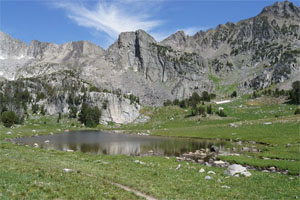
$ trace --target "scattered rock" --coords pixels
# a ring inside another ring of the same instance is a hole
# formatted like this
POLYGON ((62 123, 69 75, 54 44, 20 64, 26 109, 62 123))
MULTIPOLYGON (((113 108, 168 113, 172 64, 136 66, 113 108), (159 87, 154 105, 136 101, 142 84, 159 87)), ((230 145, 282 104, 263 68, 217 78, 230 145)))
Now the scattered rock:
POLYGON ((74 170, 72 169, 64 168, 63 171, 67 173, 72 172, 74 172, 74 170))
POLYGON ((38 143, 34 143, 33 145, 35 148, 39 147, 38 143))
POLYGON ((258 149, 254 148, 250 151, 254 152, 258 152, 258 149))
POLYGON ((224 185, 222 186, 221 187, 221 188, 230 189, 232 187, 224 185))
POLYGON ((213 171, 208 171, 207 174, 217 174, 213 171))
POLYGON ((230 127, 234 128, 238 128, 238 125, 234 124, 235 123, 230 123, 230 127))
POLYGON ((141 161, 137 160, 134 161, 134 162, 139 164, 144 165, 145 163, 141 161))
POLYGON ((217 182, 222 183, 221 179, 217 179, 217 182))
POLYGON ((176 168, 176 170, 179 170, 181 168, 181 164, 179 164, 176 168))
POLYGON ((271 125, 273 123, 271 122, 266 122, 263 124, 267 125, 271 125))
POLYGON ((74 150, 68 149, 65 151, 70 152, 74 152, 74 150))
POLYGON ((247 147, 242 147, 242 151, 247 152, 249 152, 250 149, 247 147))
POLYGON ((226 164, 227 163, 221 160, 216 161, 212 162, 216 165, 220 165, 221 166, 226 164))
POLYGON ((11 132, 7 132, 8 133, 5 133, 9 135, 13 133, 11 132))
POLYGON ((45 140, 44 143, 50 143, 50 140, 45 140))
POLYGON ((205 180, 211 180, 214 179, 210 176, 205 176, 205 180))
POLYGON ((200 173, 204 173, 205 171, 202 167, 199 171, 200 173))
POLYGON ((146 133, 137 133, 137 135, 148 136, 150 135, 146 133))

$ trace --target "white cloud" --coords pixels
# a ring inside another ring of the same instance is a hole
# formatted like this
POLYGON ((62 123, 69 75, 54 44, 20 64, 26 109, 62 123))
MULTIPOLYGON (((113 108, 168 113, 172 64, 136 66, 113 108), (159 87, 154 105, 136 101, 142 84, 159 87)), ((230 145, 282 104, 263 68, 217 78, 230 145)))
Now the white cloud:
POLYGON ((188 28, 182 29, 185 33, 186 34, 190 36, 192 36, 201 30, 205 31, 206 29, 207 31, 208 27, 190 27, 188 28))
POLYGON ((154 20, 150 14, 151 6, 147 6, 149 2, 145 3, 143 1, 139 1, 127 0, 122 2, 113 0, 111 1, 101 1, 97 2, 96 6, 92 8, 89 7, 82 2, 54 2, 55 6, 62 8, 66 10, 69 18, 76 22, 78 25, 90 28, 92 28, 105 33, 111 38, 113 39, 117 38, 119 33, 129 31, 134 31, 140 29, 142 29, 146 31, 150 31, 164 23, 160 20, 154 20))

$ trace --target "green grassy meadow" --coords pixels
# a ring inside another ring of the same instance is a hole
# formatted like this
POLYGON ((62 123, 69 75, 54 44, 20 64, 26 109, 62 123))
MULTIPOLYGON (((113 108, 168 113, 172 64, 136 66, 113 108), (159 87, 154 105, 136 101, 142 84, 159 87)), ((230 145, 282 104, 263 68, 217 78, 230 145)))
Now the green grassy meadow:
POLYGON ((257 170, 252 172, 252 177, 228 177, 224 175, 224 168, 210 167, 187 162, 176 162, 176 158, 169 158, 153 156, 144 157, 119 155, 115 156, 86 154, 79 152, 66 152, 29 147, 13 144, 6 139, 12 138, 63 132, 65 130, 87 130, 75 120, 64 118, 58 124, 55 117, 47 116, 33 116, 26 120, 24 125, 8 128, 0 127, 0 199, 141 199, 137 195, 117 187, 114 183, 121 184, 158 199, 294 199, 300 197, 300 138, 300 116, 294 115, 295 105, 277 103, 277 99, 264 99, 250 100, 244 97, 235 100, 231 103, 212 106, 215 112, 219 107, 223 107, 228 117, 223 118, 213 115, 205 117, 187 117, 191 111, 173 106, 158 108, 149 107, 142 110, 142 114, 152 118, 144 124, 131 124, 120 126, 99 126, 98 129, 107 130, 121 130, 132 133, 145 132, 149 130, 151 135, 158 135, 178 137, 191 137, 213 139, 222 139, 246 142, 250 141, 260 148, 261 152, 246 152, 238 156, 220 156, 221 160, 264 168, 275 166, 277 169, 288 170, 288 174, 270 173, 257 170), (212 180, 204 180, 208 170, 216 172, 212 180), (135 160, 143 161, 145 165, 134 163, 135 160), (72 172, 63 172, 64 168, 72 169, 72 172), (175 170, 179 163, 182 167, 179 170, 175 170), (202 168, 206 169, 204 173, 198 172, 202 168), (231 123, 236 124, 237 128, 231 127, 231 123))

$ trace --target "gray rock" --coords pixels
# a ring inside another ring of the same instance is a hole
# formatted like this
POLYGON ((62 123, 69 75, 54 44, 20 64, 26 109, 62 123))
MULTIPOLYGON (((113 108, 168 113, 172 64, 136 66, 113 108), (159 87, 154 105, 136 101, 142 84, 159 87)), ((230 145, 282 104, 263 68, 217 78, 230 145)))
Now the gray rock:
POLYGON ((72 169, 64 168, 63 171, 64 172, 68 173, 73 172, 75 171, 72 169))
POLYGON ((221 188, 230 189, 232 187, 224 185, 222 186, 221 187, 221 188))
POLYGON ((224 171, 224 174, 232 176, 238 175, 240 174, 246 176, 251 176, 251 173, 247 171, 247 169, 241 165, 235 164, 228 166, 227 170, 224 171))
POLYGON ((181 168, 181 164, 179 164, 176 168, 175 170, 179 170, 181 168))
POLYGON ((199 171, 200 173, 204 173, 205 171, 202 167, 199 171))
POLYGON ((210 176, 205 176, 205 180, 211 180, 214 179, 210 176))

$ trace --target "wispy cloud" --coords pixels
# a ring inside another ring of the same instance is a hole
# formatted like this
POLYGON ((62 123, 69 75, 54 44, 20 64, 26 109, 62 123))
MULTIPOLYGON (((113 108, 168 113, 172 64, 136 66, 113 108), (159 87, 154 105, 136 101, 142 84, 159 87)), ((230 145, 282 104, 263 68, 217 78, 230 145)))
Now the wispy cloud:
POLYGON ((98 1, 94 7, 89 7, 81 1, 54 2, 54 5, 67 11, 67 16, 74 21, 80 26, 82 26, 90 28, 106 33, 109 37, 113 39, 117 38, 118 34, 122 32, 129 31, 134 31, 140 29, 142 29, 146 31, 150 31, 164 23, 160 20, 155 20, 151 14, 151 6, 146 6, 150 4, 147 1, 146 5, 143 1, 126 0, 122 1, 105 1, 101 0, 103 1, 98 1))
POLYGON ((188 28, 182 29, 185 33, 186 34, 190 36, 194 36, 193 35, 201 30, 205 31, 206 30, 210 27, 190 27, 188 28))

